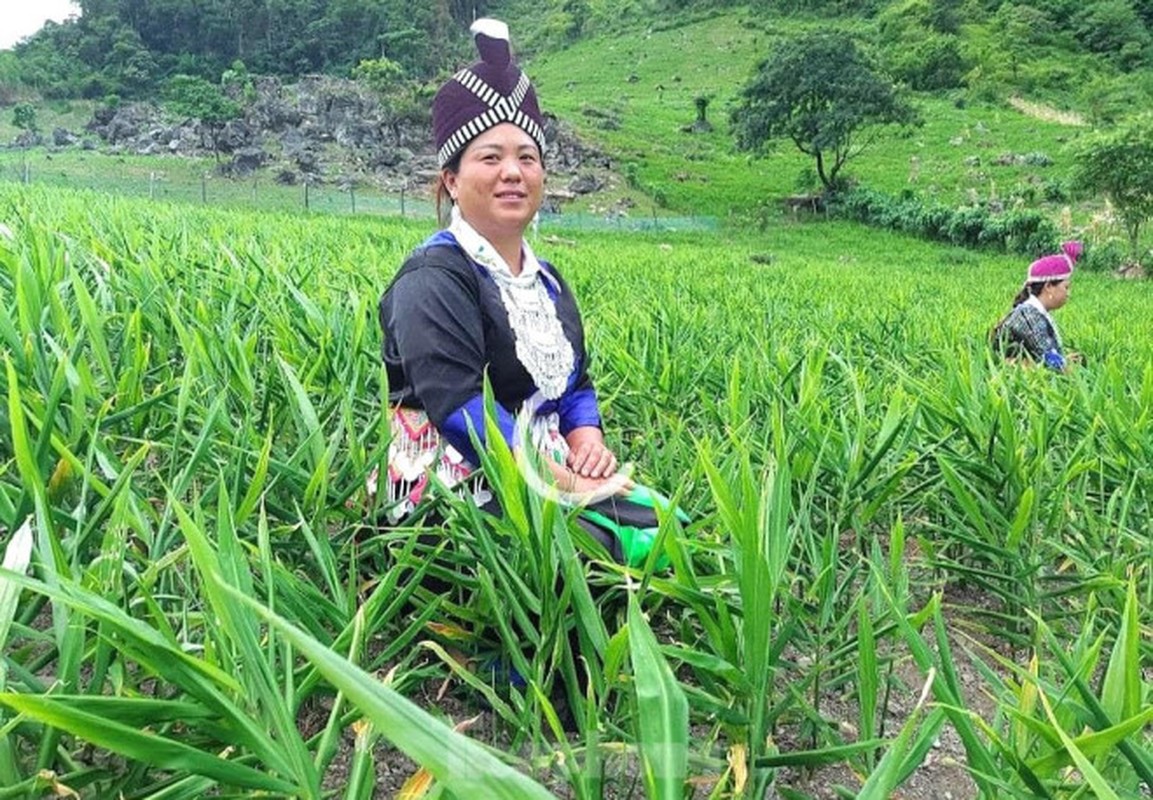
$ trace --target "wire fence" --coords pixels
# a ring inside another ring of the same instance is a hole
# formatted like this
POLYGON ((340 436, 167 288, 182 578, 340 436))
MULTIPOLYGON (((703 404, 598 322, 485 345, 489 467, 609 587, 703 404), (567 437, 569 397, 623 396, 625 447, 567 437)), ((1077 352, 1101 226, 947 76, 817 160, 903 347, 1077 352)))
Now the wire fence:
MULTIPOLYGON (((371 186, 300 183, 284 185, 259 172, 244 178, 222 177, 213 173, 185 174, 159 168, 154 170, 142 169, 138 163, 110 175, 106 169, 98 173, 71 169, 67 166, 7 153, 0 156, 0 181, 83 189, 168 202, 183 202, 264 210, 410 217, 416 219, 435 219, 435 206, 428 198, 428 192, 404 187, 391 191, 371 186)), ((717 217, 699 216, 664 216, 654 205, 648 213, 614 211, 604 214, 565 212, 541 213, 536 224, 544 230, 693 232, 718 230, 717 217)))

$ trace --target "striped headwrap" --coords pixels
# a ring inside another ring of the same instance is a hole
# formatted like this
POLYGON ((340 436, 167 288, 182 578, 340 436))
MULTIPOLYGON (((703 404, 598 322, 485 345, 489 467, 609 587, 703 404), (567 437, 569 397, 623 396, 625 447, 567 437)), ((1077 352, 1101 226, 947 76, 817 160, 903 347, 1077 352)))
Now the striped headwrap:
POLYGON ((458 72, 438 90, 432 105, 433 129, 439 167, 443 168, 479 134, 499 124, 507 122, 519 126, 535 140, 543 156, 545 148, 543 121, 534 90, 529 80, 512 59, 507 25, 499 20, 486 18, 476 20, 470 28, 482 60, 458 72))

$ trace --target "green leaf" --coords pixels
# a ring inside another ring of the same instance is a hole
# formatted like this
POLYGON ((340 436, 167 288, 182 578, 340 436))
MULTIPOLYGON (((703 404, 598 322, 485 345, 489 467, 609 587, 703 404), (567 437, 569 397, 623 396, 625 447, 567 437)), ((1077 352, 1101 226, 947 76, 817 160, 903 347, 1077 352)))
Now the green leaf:
POLYGON ((1140 622, 1135 579, 1130 579, 1126 594, 1126 603, 1122 613, 1118 634, 1109 661, 1102 687, 1101 704, 1110 719, 1119 720, 1131 718, 1140 711, 1142 700, 1141 686, 1142 680, 1142 664, 1140 634, 1140 622))
POLYGON ((348 702, 362 711, 380 732, 458 797, 481 797, 494 800, 546 800, 553 795, 523 774, 501 762, 483 747, 455 731, 358 667, 339 656, 293 625, 253 600, 231 590, 237 602, 248 605, 260 615, 302 654, 312 662, 331 684, 344 694, 348 702))
POLYGON ((1098 800, 1120 800, 1105 779, 1098 771, 1069 735, 1063 730, 1053 711, 1051 704, 1045 692, 1041 690, 1039 697, 1047 715, 1061 741, 1069 755, 1085 780, 1093 790, 1098 800))
POLYGON ((688 737, 688 703, 667 662, 661 653, 655 637, 641 611, 635 594, 629 593, 628 619, 630 650, 633 666, 638 707, 639 744, 644 765, 644 776, 650 800, 682 800, 687 769, 688 737))
POLYGON ((303 789, 291 783, 235 762, 228 761, 172 740, 137 730, 110 719, 78 710, 49 696, 7 694, 0 694, 0 702, 46 725, 64 730, 84 740, 134 760, 178 773, 190 772, 212 778, 221 784, 290 794, 301 794, 303 789))

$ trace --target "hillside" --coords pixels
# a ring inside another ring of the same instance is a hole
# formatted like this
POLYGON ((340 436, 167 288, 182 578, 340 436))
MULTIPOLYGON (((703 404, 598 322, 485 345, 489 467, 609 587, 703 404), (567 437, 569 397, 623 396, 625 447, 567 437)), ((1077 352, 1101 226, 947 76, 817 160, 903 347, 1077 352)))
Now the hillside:
MULTIPOLYGON (((784 17, 752 24, 743 12, 731 12, 663 30, 647 30, 592 38, 532 58, 526 67, 536 81, 545 107, 576 125, 582 134, 616 155, 621 176, 635 175, 635 185, 673 210, 727 216, 752 209, 767 199, 814 187, 802 176, 812 162, 785 141, 765 160, 736 151, 728 125, 728 112, 743 84, 775 38, 827 22, 784 17), (711 133, 684 133, 695 117, 694 99, 701 96, 710 98, 708 118, 715 128, 711 133)), ((850 172, 865 184, 893 192, 909 189, 952 203, 998 198, 1010 204, 1019 197, 1032 204, 1042 198, 1046 185, 1062 180, 1064 144, 1084 128, 1030 116, 1007 103, 969 102, 931 93, 915 93, 915 101, 923 111, 925 125, 906 138, 889 137, 851 163, 850 172), (1054 162, 1048 166, 1027 166, 1008 156, 1042 152, 1054 162)))

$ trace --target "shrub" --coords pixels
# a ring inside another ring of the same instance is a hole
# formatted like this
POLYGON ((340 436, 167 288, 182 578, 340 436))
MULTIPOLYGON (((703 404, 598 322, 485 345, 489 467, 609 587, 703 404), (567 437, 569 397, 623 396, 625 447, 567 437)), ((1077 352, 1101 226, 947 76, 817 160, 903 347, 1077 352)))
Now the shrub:
POLYGON ((1070 195, 1068 188, 1063 180, 1049 179, 1042 184, 1042 194, 1045 201, 1052 203, 1061 203, 1068 202, 1070 195))
POLYGON ((1077 268, 1096 272, 1110 272, 1115 270, 1126 263, 1129 259, 1125 243, 1119 239, 1113 239, 1098 243, 1086 249, 1083 255, 1078 261, 1077 268))
POLYGON ((968 248, 986 247, 1030 255, 1036 255, 1051 249, 1061 237, 1055 223, 1042 213, 1034 210, 1019 210, 1001 213, 979 206, 956 208, 926 202, 908 192, 897 198, 872 189, 858 188, 835 197, 830 203, 830 211, 837 216, 875 226, 901 231, 929 239, 968 248))

